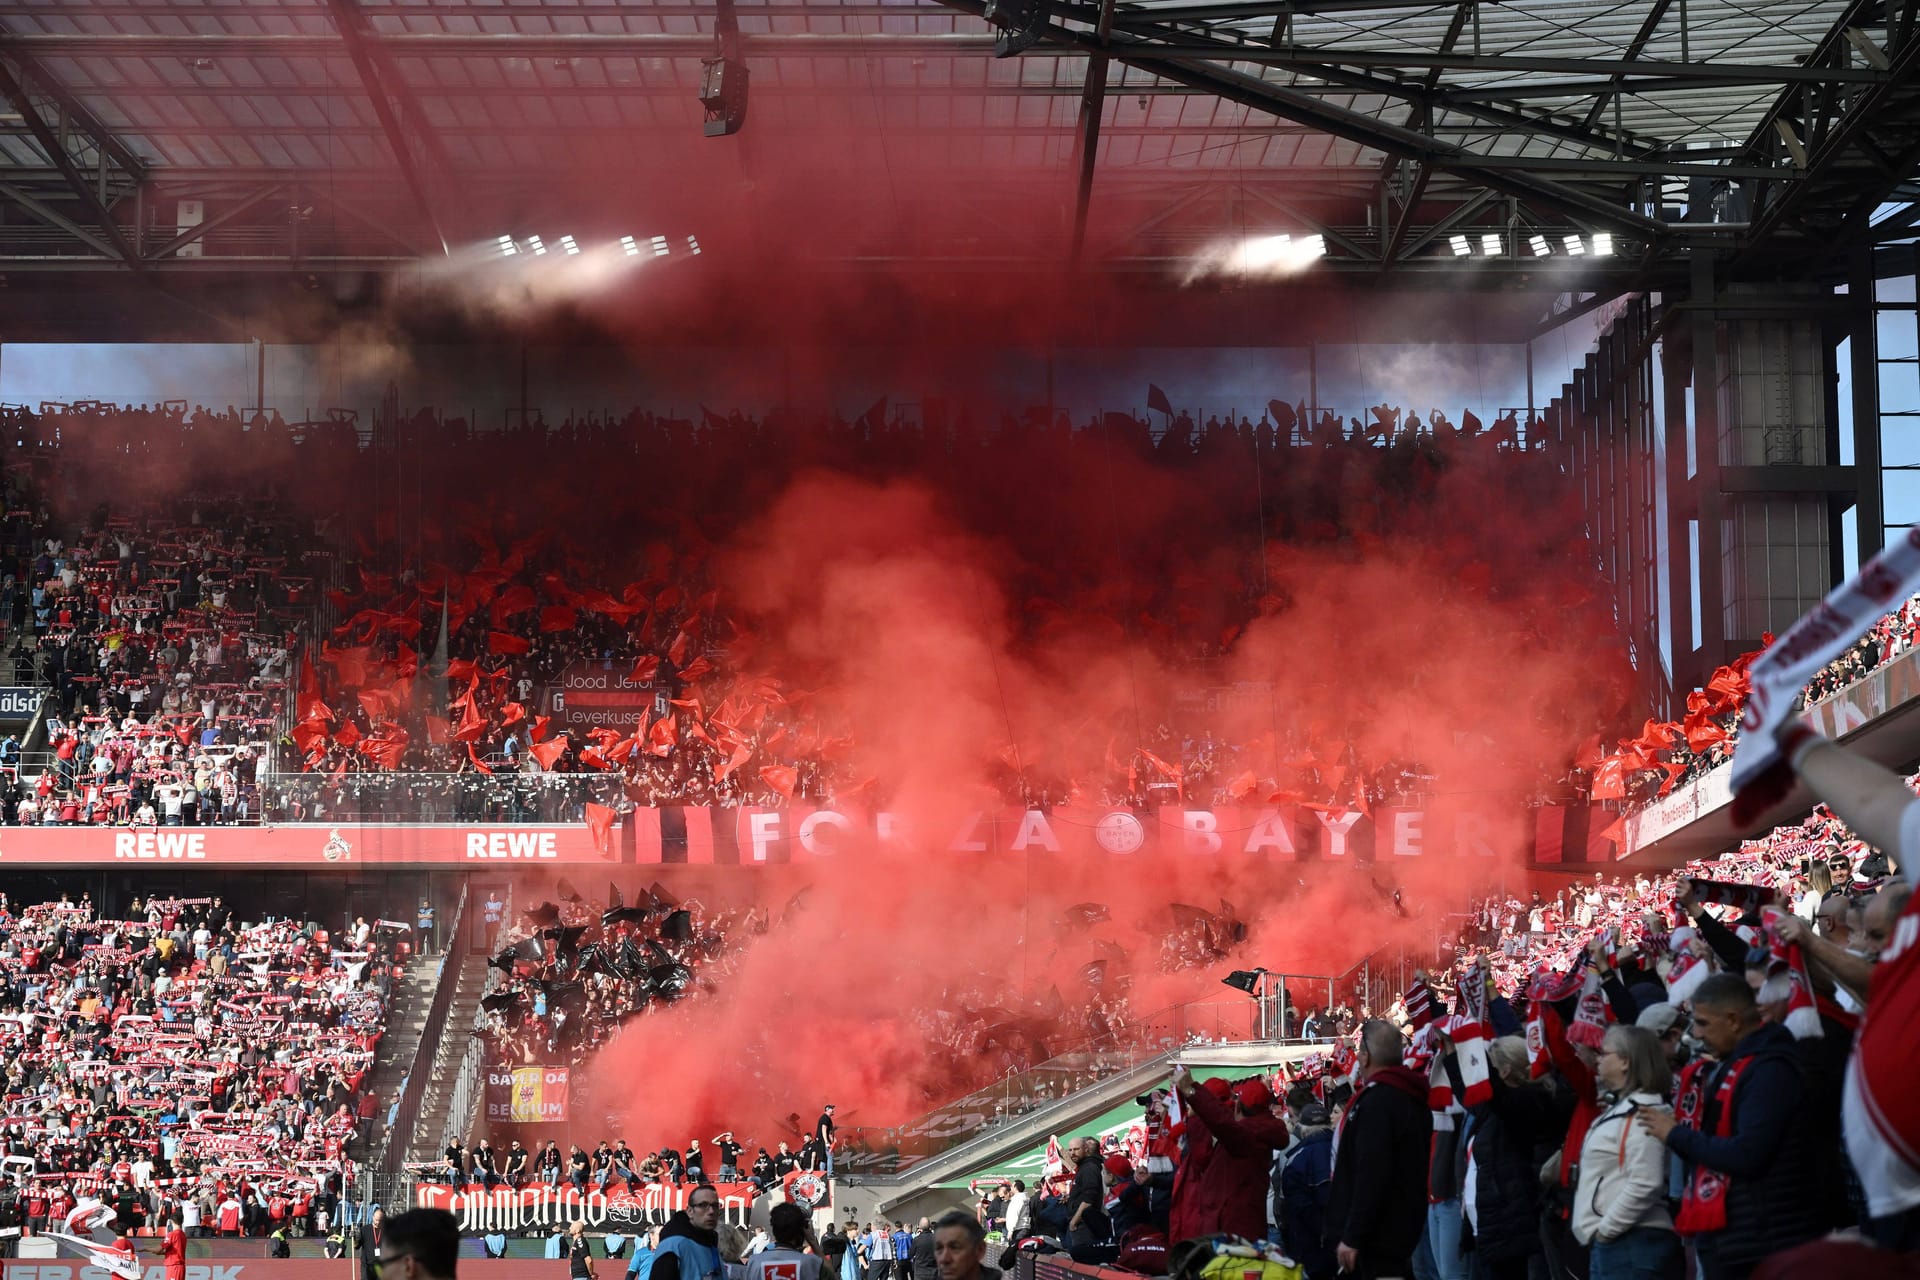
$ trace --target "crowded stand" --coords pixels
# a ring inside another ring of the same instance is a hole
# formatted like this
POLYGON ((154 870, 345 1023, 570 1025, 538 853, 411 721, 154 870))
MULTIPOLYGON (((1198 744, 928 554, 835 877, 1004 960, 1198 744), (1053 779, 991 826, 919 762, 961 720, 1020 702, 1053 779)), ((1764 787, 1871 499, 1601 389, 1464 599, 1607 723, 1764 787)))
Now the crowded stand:
MULTIPOLYGON (((754 654, 760 642, 718 569, 716 549, 766 505, 778 477, 822 465, 853 476, 930 478, 959 510, 988 518, 1002 477, 1045 457, 1062 478, 1062 496, 1106 493, 1115 464, 1225 491, 1248 467, 1263 472, 1264 507, 1209 516, 1246 547, 1231 564, 1197 544, 1093 549, 1125 568, 1075 579, 1049 568, 1020 583, 1022 625, 1038 636, 1115 623, 1172 671, 1205 680, 1248 626, 1288 606, 1260 563, 1259 543, 1329 547, 1406 523, 1443 491, 1450 469, 1492 470, 1517 504, 1546 503, 1556 482, 1541 450, 1520 448, 1521 424, 1375 406, 1365 421, 1274 401, 1259 422, 1173 415, 1162 430, 1126 414, 927 423, 877 408, 856 419, 705 414, 699 422, 644 413, 479 432, 423 409, 393 429, 437 457, 421 503, 448 516, 413 532, 410 563, 391 558, 394 519, 339 512, 336 494, 377 490, 361 440, 348 422, 296 423, 184 405, 6 411, 19 447, 10 471, 17 580, 73 578, 51 595, 49 654, 91 641, 50 669, 77 753, 115 762, 96 796, 80 788, 69 806, 34 794, 28 818, 136 823, 149 800, 157 821, 581 820, 589 805, 844 803, 869 799, 876 771, 830 705, 754 654), (133 473, 192 474, 208 490, 273 466, 276 503, 176 503, 170 517, 102 509, 81 517, 49 511, 42 494, 116 490, 133 473), (567 522, 522 524, 472 497, 531 455, 572 461, 567 522), (677 483, 636 510, 614 476, 672 473, 677 483), (1326 503, 1330 492, 1379 493, 1380 511, 1326 503), (321 620, 299 645, 279 623, 304 609, 321 620), (167 744, 159 782, 153 783, 139 744, 167 744), (616 525, 632 555, 605 557, 600 536, 616 525), (290 723, 271 760, 262 745, 283 709, 290 723)), ((1434 784, 1425 761, 1361 752, 1337 724, 1290 722, 1276 707, 1259 733, 1227 740, 1212 726, 1133 715, 1090 732, 1106 745, 1091 759, 1025 758, 982 747, 1008 800, 1045 808, 1077 799, 1141 806, 1172 801, 1392 804, 1434 784)), ((1565 788, 1567 761, 1540 767, 1524 752, 1504 764, 1535 770, 1539 795, 1565 788)), ((1039 510, 1025 524, 1035 545, 1073 535, 1061 516, 1039 510)))
POLYGON ((406 944, 404 926, 359 920, 339 934, 291 920, 251 921, 220 897, 133 900, 124 916, 104 916, 86 894, 28 906, 0 899, 5 986, 0 995, 0 1041, 6 1084, 0 1131, 5 1148, 5 1199, 16 1224, 59 1230, 77 1210, 122 1234, 150 1231, 177 1214, 192 1235, 324 1234, 348 1220, 374 1133, 375 1101, 368 1078, 385 1025, 393 972, 406 944))

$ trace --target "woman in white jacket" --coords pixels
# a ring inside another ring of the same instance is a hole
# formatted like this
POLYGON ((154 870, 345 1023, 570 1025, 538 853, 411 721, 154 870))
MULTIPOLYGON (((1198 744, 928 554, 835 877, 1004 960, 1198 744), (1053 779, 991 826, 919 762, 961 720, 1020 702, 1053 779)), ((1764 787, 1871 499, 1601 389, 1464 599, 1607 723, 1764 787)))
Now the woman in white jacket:
POLYGON ((1591 1246, 1589 1280, 1681 1280, 1685 1259, 1667 1206, 1668 1160, 1665 1145, 1632 1120, 1636 1110, 1667 1110, 1673 1077, 1661 1042, 1649 1029, 1619 1024, 1607 1030, 1597 1068, 1600 1089, 1612 1102, 1590 1125, 1582 1147, 1572 1224, 1576 1239, 1591 1246))

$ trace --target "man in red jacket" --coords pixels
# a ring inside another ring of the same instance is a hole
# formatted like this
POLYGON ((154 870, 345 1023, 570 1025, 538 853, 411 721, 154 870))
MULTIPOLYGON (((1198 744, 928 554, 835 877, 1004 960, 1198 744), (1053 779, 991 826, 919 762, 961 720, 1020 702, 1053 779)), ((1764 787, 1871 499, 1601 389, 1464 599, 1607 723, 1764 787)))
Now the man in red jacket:
POLYGON ((1224 1100, 1210 1090, 1199 1088, 1183 1066, 1174 1070, 1173 1085, 1191 1111, 1190 1128, 1203 1127, 1211 1135, 1213 1150, 1196 1178, 1184 1179, 1175 1194, 1174 1216, 1193 1237, 1225 1232, 1253 1241, 1265 1240, 1267 1226, 1266 1206, 1274 1153, 1288 1144, 1287 1124, 1271 1113, 1272 1095, 1264 1082, 1257 1078, 1240 1081, 1224 1100))

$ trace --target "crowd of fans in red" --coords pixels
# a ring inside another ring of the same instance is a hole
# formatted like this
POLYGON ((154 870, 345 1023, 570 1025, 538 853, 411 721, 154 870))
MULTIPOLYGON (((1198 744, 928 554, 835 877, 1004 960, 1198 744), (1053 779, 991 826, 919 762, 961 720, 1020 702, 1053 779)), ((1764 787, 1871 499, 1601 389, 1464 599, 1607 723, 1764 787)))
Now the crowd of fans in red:
POLYGON ((84 895, 27 906, 0 899, 0 1067, 5 1083, 0 1109, 0 1217, 58 1231, 77 1208, 93 1228, 104 1204, 119 1233, 151 1230, 177 1212, 192 1234, 265 1235, 278 1228, 320 1234, 348 1219, 374 1128, 375 1101, 367 1078, 380 1042, 401 932, 361 921, 339 934, 291 920, 250 921, 220 898, 132 901, 124 913, 104 914, 84 895))

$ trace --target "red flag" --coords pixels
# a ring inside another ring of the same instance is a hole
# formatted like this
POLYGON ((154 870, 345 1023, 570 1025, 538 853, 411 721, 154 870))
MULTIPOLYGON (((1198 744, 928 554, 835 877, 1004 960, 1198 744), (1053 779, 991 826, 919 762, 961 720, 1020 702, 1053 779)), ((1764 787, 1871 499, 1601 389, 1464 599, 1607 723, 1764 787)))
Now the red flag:
POLYGON ((537 743, 544 740, 550 731, 551 717, 543 715, 535 718, 530 735, 532 741, 537 743))
POLYGON ((792 799, 797 782, 797 771, 788 766, 771 765, 763 767, 760 771, 761 778, 768 784, 788 799, 792 799))
POLYGON ((572 630, 577 625, 577 615, 575 609, 562 605, 545 607, 540 611, 539 622, 539 630, 543 633, 572 630))
POLYGON ((531 651, 531 643, 522 637, 505 632, 491 631, 489 635, 489 652, 499 655, 524 655, 531 651))
POLYGON ((491 606, 489 619, 496 628, 508 617, 533 608, 537 602, 532 587, 516 583, 500 593, 491 606))
POLYGON ((1228 785, 1229 794, 1236 800, 1243 800, 1257 789, 1258 782, 1256 776, 1252 771, 1248 770, 1233 778, 1228 785))
POLYGON ((677 633, 669 649, 667 657, 676 669, 682 667, 686 660, 690 644, 690 638, 687 632, 683 630, 677 633))
POLYGON ((547 742, 537 743, 530 747, 530 752, 543 769, 550 770, 567 749, 569 738, 568 734, 561 734, 547 742))
POLYGON ((467 745, 467 750, 470 760, 476 769, 483 775, 491 776, 493 771, 479 759, 471 741, 467 745))
POLYGON ((1600 762, 1595 769, 1590 794, 1595 799, 1624 799, 1626 792, 1624 769, 1625 759, 1619 756, 1612 756, 1600 762))
POLYGON ((660 657, 651 654, 640 657, 628 679, 633 682, 644 682, 651 681, 657 677, 660 664, 660 657))
POLYGON ((526 712, 524 706, 520 703, 510 701, 502 705, 502 726, 511 726, 526 719, 526 712))
POLYGON ((648 749, 651 754, 660 757, 668 757, 678 744, 678 732, 673 716, 667 716, 655 721, 648 734, 648 749))
POLYGON ((703 655, 695 658, 680 670, 680 678, 687 682, 695 682, 703 678, 715 670, 715 665, 703 655))
POLYGON ((382 729, 380 733, 368 737, 361 743, 361 751, 384 768, 391 769, 398 768, 410 740, 409 734, 401 726, 389 724, 382 729))
POLYGON ((751 749, 746 746, 742 745, 736 747, 729 759, 720 766, 715 772, 716 781, 724 781, 732 772, 745 763, 752 755, 751 749))
POLYGON ((611 828, 615 811, 609 807, 588 801, 584 806, 585 820, 592 836, 595 847, 603 856, 610 856, 612 851, 611 828))

